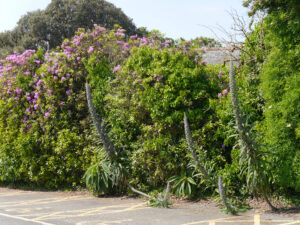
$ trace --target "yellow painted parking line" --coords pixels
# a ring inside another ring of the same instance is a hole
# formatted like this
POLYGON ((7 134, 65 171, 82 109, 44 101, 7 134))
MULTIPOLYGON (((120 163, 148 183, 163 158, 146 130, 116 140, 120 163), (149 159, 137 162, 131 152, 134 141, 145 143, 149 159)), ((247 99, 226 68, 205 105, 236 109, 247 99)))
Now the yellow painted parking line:
POLYGON ((0 197, 7 197, 12 196, 21 195, 29 193, 32 193, 30 192, 21 191, 18 191, 14 192, 3 192, 5 193, 0 192, 0 197))
POLYGON ((35 220, 31 219, 24 218, 19 216, 10 215, 8 214, 0 213, 0 216, 2 216, 6 217, 20 220, 29 222, 33 222, 38 223, 44 225, 55 225, 50 223, 49 223, 35 220))
MULTIPOLYGON (((131 222, 134 220, 130 219, 126 219, 124 220, 119 220, 107 221, 95 220, 91 221, 87 221, 76 223, 76 225, 80 225, 91 224, 91 223, 99 225, 103 225, 116 224, 120 224, 125 222, 131 222)), ((127 224, 129 223, 125 223, 127 224)))
POLYGON ((51 198, 40 199, 23 201, 15 202, 7 202, 1 203, 1 208, 8 207, 17 207, 21 206, 34 205, 47 204, 60 202, 74 200, 88 200, 93 198, 89 198, 78 196, 70 196, 72 197, 67 197, 63 198, 59 197, 51 198))
POLYGON ((36 208, 19 208, 3 209, 7 212, 11 212, 22 213, 28 213, 34 211, 38 211, 51 209, 51 207, 38 207, 36 208))
MULTIPOLYGON (((100 214, 110 214, 121 213, 136 210, 146 209, 146 207, 141 207, 146 203, 139 203, 141 204, 130 205, 126 204, 120 205, 116 205, 100 207, 89 209, 72 210, 55 212, 53 213, 45 213, 35 218, 37 220, 42 220, 61 219, 70 218, 81 217, 90 216, 100 214), (125 209, 115 210, 111 210, 114 208, 123 208, 125 209)), ((24 216, 38 216, 36 215, 21 215, 24 216)))
MULTIPOLYGON (((208 220, 196 221, 183 224, 181 225, 190 225, 199 224, 206 223, 210 223, 214 222, 215 223, 221 220, 231 219, 238 218, 239 218, 238 216, 234 216, 232 217, 224 217, 216 219, 211 220, 213 219, 208 220)), ((246 216, 241 216, 244 217, 246 216)))
POLYGON ((298 221, 294 221, 286 223, 278 224, 281 225, 292 225, 293 224, 300 225, 300 220, 296 220, 298 221))
POLYGON ((282 223, 278 225, 293 225, 295 224, 300 225, 300 220, 294 221, 285 219, 281 220, 262 220, 260 214, 256 214, 254 215, 237 216, 233 217, 225 217, 217 219, 212 220, 208 220, 196 221, 188 223, 182 224, 183 225, 205 224, 214 225, 218 225, 218 223, 228 223, 232 224, 249 223, 253 224, 254 221, 254 225, 258 225, 268 223, 273 223, 271 224, 278 223, 282 223), (253 219, 251 218, 247 219, 244 217, 253 217, 251 216, 255 217, 253 219))
POLYGON ((254 225, 260 225, 260 216, 261 215, 258 214, 254 215, 254 225))

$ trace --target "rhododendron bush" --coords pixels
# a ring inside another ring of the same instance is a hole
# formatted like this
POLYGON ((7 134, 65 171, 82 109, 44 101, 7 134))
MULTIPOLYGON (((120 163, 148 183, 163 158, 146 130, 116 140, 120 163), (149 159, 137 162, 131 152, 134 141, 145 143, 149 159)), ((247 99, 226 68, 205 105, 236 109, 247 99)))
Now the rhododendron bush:
MULTIPOLYGON (((98 143, 89 115, 86 99, 85 88, 86 80, 91 84, 96 110, 103 116, 105 129, 115 145, 128 161, 128 168, 133 174, 131 180, 143 187, 159 187, 172 175, 177 174, 188 165, 187 152, 184 142, 183 119, 184 111, 188 115, 192 128, 196 136, 201 136, 202 130, 211 116, 210 100, 219 101, 227 94, 226 86, 222 82, 222 73, 205 65, 201 58, 203 45, 201 41, 176 43, 165 39, 155 31, 148 37, 125 37, 124 30, 118 27, 111 31, 96 25, 93 31, 79 29, 72 40, 67 40, 54 52, 47 52, 28 50, 23 53, 10 55, 0 62, 0 179, 2 183, 22 183, 42 186, 50 188, 82 186, 82 176, 90 165, 101 160, 101 143, 98 143)), ((206 155, 218 154, 221 158, 226 156, 221 151, 224 137, 220 136, 212 142, 206 141, 204 145, 209 145, 212 150, 206 155)), ((224 160, 219 160, 219 167, 224 166, 224 160)))

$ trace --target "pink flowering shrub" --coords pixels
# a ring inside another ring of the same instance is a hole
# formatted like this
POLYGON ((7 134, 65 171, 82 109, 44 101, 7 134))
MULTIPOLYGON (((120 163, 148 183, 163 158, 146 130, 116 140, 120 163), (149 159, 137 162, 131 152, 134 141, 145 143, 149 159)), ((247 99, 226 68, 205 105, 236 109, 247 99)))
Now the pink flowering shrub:
POLYGON ((176 43, 170 40, 165 40, 155 32, 150 37, 140 37, 134 35, 126 39, 123 29, 117 27, 112 31, 96 25, 93 31, 79 29, 73 39, 64 41, 57 51, 44 54, 40 51, 28 50, 21 54, 13 54, 0 62, 0 182, 27 183, 51 188, 82 186, 82 177, 85 171, 99 156, 95 150, 97 146, 86 102, 85 83, 88 79, 92 89, 94 103, 98 112, 104 117, 107 130, 115 145, 129 163, 128 167, 140 182, 145 185, 158 186, 172 174, 176 174, 181 167, 187 166, 188 160, 183 160, 187 151, 182 145, 184 136, 182 120, 184 111, 188 114, 192 128, 201 133, 201 128, 208 120, 210 99, 218 100, 217 93, 227 88, 223 77, 211 76, 210 67, 201 62, 203 42, 186 42, 176 43))

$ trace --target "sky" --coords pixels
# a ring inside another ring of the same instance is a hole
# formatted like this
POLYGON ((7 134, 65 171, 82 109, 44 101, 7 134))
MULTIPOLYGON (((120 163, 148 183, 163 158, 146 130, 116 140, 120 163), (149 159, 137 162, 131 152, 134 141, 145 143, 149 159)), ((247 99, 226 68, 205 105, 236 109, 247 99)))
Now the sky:
MULTIPOLYGON (((166 36, 176 39, 182 37, 187 40, 201 36, 216 38, 226 37, 223 32, 220 31, 219 26, 229 31, 232 26, 233 21, 229 13, 232 10, 236 10, 238 14, 246 18, 247 18, 247 9, 242 6, 242 0, 107 0, 115 5, 116 7, 121 8, 126 15, 131 18, 137 27, 145 27, 149 30, 155 29, 158 30, 166 36)), ((39 9, 43 10, 52 0, 0 0, 0 32, 13 29, 17 24, 18 20, 29 11, 33 11, 39 9)))

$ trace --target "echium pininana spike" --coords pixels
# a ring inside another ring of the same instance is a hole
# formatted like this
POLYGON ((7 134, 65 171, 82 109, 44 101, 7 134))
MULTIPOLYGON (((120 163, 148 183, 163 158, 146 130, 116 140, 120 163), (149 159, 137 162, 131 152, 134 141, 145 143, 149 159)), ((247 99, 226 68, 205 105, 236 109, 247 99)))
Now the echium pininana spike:
POLYGON ((88 104, 88 108, 92 118, 94 124, 96 128, 100 138, 104 145, 104 148, 108 155, 112 156, 116 155, 116 151, 113 145, 110 141, 108 136, 105 133, 102 123, 102 119, 96 111, 92 101, 91 93, 88 82, 86 82, 86 95, 88 104))
POLYGON ((202 166, 200 162, 199 161, 198 157, 197 157, 194 145, 191 132, 189 126, 188 120, 186 115, 184 112, 184 126, 186 139, 188 147, 188 148, 190 151, 193 159, 200 172, 206 177, 208 177, 208 175, 204 168, 202 166))
POLYGON ((237 89, 233 62, 234 61, 230 60, 229 77, 229 84, 231 96, 231 100, 233 111, 238 132, 241 142, 243 148, 249 153, 248 151, 250 151, 250 153, 255 155, 255 151, 253 147, 253 143, 252 142, 246 133, 247 133, 245 126, 244 128, 243 120, 240 109, 237 91, 237 89))
POLYGON ((167 185, 165 194, 163 200, 163 202, 166 202, 167 201, 169 197, 170 187, 170 182, 167 182, 167 185))
POLYGON ((225 190, 223 186, 222 179, 220 176, 218 179, 218 185, 220 197, 223 203, 223 204, 227 209, 229 211, 232 213, 234 213, 234 211, 232 207, 228 204, 226 196, 225 190))
MULTIPOLYGON (((116 150, 114 146, 107 135, 106 134, 102 125, 102 119, 96 111, 92 101, 91 93, 88 82, 86 82, 86 95, 88 104, 88 108, 92 118, 94 124, 96 128, 100 138, 104 145, 104 148, 107 154, 111 157, 115 157, 116 155, 116 150)), ((145 193, 137 190, 128 182, 127 181, 127 186, 134 192, 138 194, 142 195, 150 199, 151 197, 145 193)))
MULTIPOLYGON (((254 146, 254 142, 251 138, 247 132, 246 128, 243 123, 240 107, 238 99, 237 89, 235 75, 234 67, 232 59, 230 60, 229 79, 229 83, 231 95, 231 101, 234 115, 242 147, 245 151, 243 155, 247 159, 248 165, 248 168, 254 168, 253 165, 258 165, 260 160, 264 160, 258 156, 257 151, 254 146)), ((255 189, 260 190, 264 197, 267 203, 271 208, 273 210, 277 210, 271 203, 268 198, 268 192, 271 190, 268 190, 269 182, 267 176, 263 175, 264 176, 258 176, 258 179, 262 179, 263 181, 257 183, 255 189)), ((264 173, 259 167, 255 170, 255 174, 264 173)))

